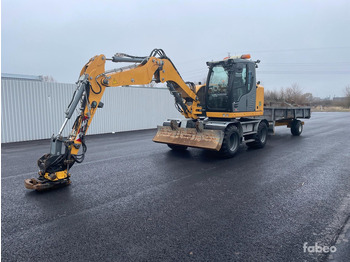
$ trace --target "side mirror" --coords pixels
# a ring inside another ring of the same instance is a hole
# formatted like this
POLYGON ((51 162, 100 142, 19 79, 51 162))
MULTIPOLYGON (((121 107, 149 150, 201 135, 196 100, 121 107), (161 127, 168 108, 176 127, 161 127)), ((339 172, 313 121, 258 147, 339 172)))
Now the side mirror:
POLYGON ((255 61, 255 67, 258 68, 258 63, 260 63, 260 60, 256 60, 258 61, 255 61))

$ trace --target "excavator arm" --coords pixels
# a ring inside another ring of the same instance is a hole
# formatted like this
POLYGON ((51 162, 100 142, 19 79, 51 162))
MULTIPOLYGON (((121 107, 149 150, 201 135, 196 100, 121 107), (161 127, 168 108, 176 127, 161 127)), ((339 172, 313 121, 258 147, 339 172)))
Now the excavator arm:
POLYGON ((82 68, 75 92, 71 101, 65 113, 65 120, 57 135, 51 138, 51 149, 49 154, 45 154, 38 160, 39 174, 38 179, 25 179, 25 187, 29 189, 43 190, 58 186, 70 184, 70 175, 69 170, 75 162, 81 163, 84 159, 85 153, 87 149, 85 142, 85 136, 97 109, 103 107, 101 100, 106 87, 112 87, 131 85, 146 85, 153 81, 160 83, 166 82, 169 90, 174 97, 176 106, 184 117, 196 120, 202 111, 193 83, 185 83, 174 65, 161 49, 154 49, 149 56, 143 57, 139 57, 122 54, 116 54, 111 59, 107 59, 104 55, 95 56, 82 68), (73 115, 80 102, 79 110, 71 131, 67 138, 63 138, 62 133, 68 121, 73 115), (134 64, 109 71, 105 71, 105 64, 108 60, 115 62, 127 62, 134 64))

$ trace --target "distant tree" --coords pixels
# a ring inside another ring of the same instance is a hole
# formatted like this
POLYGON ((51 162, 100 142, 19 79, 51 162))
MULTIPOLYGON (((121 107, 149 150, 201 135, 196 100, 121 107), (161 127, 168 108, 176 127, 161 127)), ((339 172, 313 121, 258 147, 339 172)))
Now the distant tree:
POLYGON ((264 97, 265 101, 270 102, 276 102, 280 101, 280 95, 278 91, 274 90, 275 91, 267 90, 264 93, 264 97))
POLYGON ((345 95, 346 99, 345 105, 346 107, 350 107, 350 84, 346 86, 344 90, 345 95))
POLYGON ((303 98, 306 102, 310 104, 311 103, 312 103, 314 99, 313 100, 313 96, 312 93, 305 93, 304 95, 303 93, 303 98))
POLYGON ((278 90, 270 91, 272 90, 265 90, 264 94, 265 100, 265 104, 270 105, 278 104, 295 105, 321 106, 325 107, 334 106, 338 106, 350 108, 350 84, 344 88, 344 93, 345 97, 340 99, 331 99, 331 96, 324 98, 315 97, 310 93, 304 93, 302 89, 297 83, 293 83, 290 87, 285 88, 281 88, 278 90))
POLYGON ((285 101, 285 91, 283 87, 282 87, 280 91, 279 90, 279 95, 278 99, 281 101, 285 101))
POLYGON ((275 90, 273 91, 269 90, 265 90, 265 95, 264 93, 266 104, 280 103, 284 103, 288 105, 296 104, 299 105, 310 104, 313 100, 313 95, 310 93, 303 93, 303 90, 299 86, 297 83, 293 83, 290 87, 284 88, 283 87, 279 90, 275 90))
POLYGON ((304 96, 303 91, 297 83, 293 83, 291 86, 286 88, 285 93, 285 101, 292 104, 304 104, 307 102, 304 96))

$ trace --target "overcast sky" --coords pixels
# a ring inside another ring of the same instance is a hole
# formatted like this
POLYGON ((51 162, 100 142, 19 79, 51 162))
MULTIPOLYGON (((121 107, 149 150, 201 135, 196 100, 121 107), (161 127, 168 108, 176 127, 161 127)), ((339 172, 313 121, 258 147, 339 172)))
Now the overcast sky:
MULTIPOLYGON (((185 81, 202 81, 207 75, 206 61, 222 59, 228 55, 250 53, 253 59, 261 59, 257 77, 267 90, 275 90, 296 83, 306 92, 310 92, 319 97, 334 96, 342 96, 345 86, 350 84, 350 0, 316 1, 231 1, 174 1, 132 1, 74 1, 2 0, 1 21, 1 69, 3 73, 38 75, 50 75, 59 82, 74 83, 77 79, 83 65, 95 54, 104 54, 110 58, 115 52, 122 52, 140 56, 149 54, 153 48, 162 48, 175 64, 185 81)), ((119 66, 114 64, 108 68, 119 66)))

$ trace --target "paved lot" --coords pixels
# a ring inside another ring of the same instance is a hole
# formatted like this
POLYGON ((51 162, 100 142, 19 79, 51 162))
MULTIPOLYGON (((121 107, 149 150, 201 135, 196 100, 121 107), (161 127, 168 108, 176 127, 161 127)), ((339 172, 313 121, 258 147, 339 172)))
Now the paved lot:
POLYGON ((322 246, 342 245, 334 257, 341 261, 350 253, 343 233, 350 210, 350 113, 315 113, 306 122, 302 136, 294 138, 286 127, 279 127, 275 136, 270 136, 266 148, 259 150, 249 150, 243 145, 235 158, 222 160, 213 153, 191 148, 185 153, 172 152, 165 145, 152 143, 153 130, 87 137, 88 151, 84 163, 75 165, 72 169, 72 186, 44 193, 26 190, 22 180, 35 176, 37 159, 49 150, 49 141, 38 141, 2 145, 2 261, 263 261, 324 261, 330 258, 323 254, 304 253, 303 245, 313 246, 316 242, 322 246))

